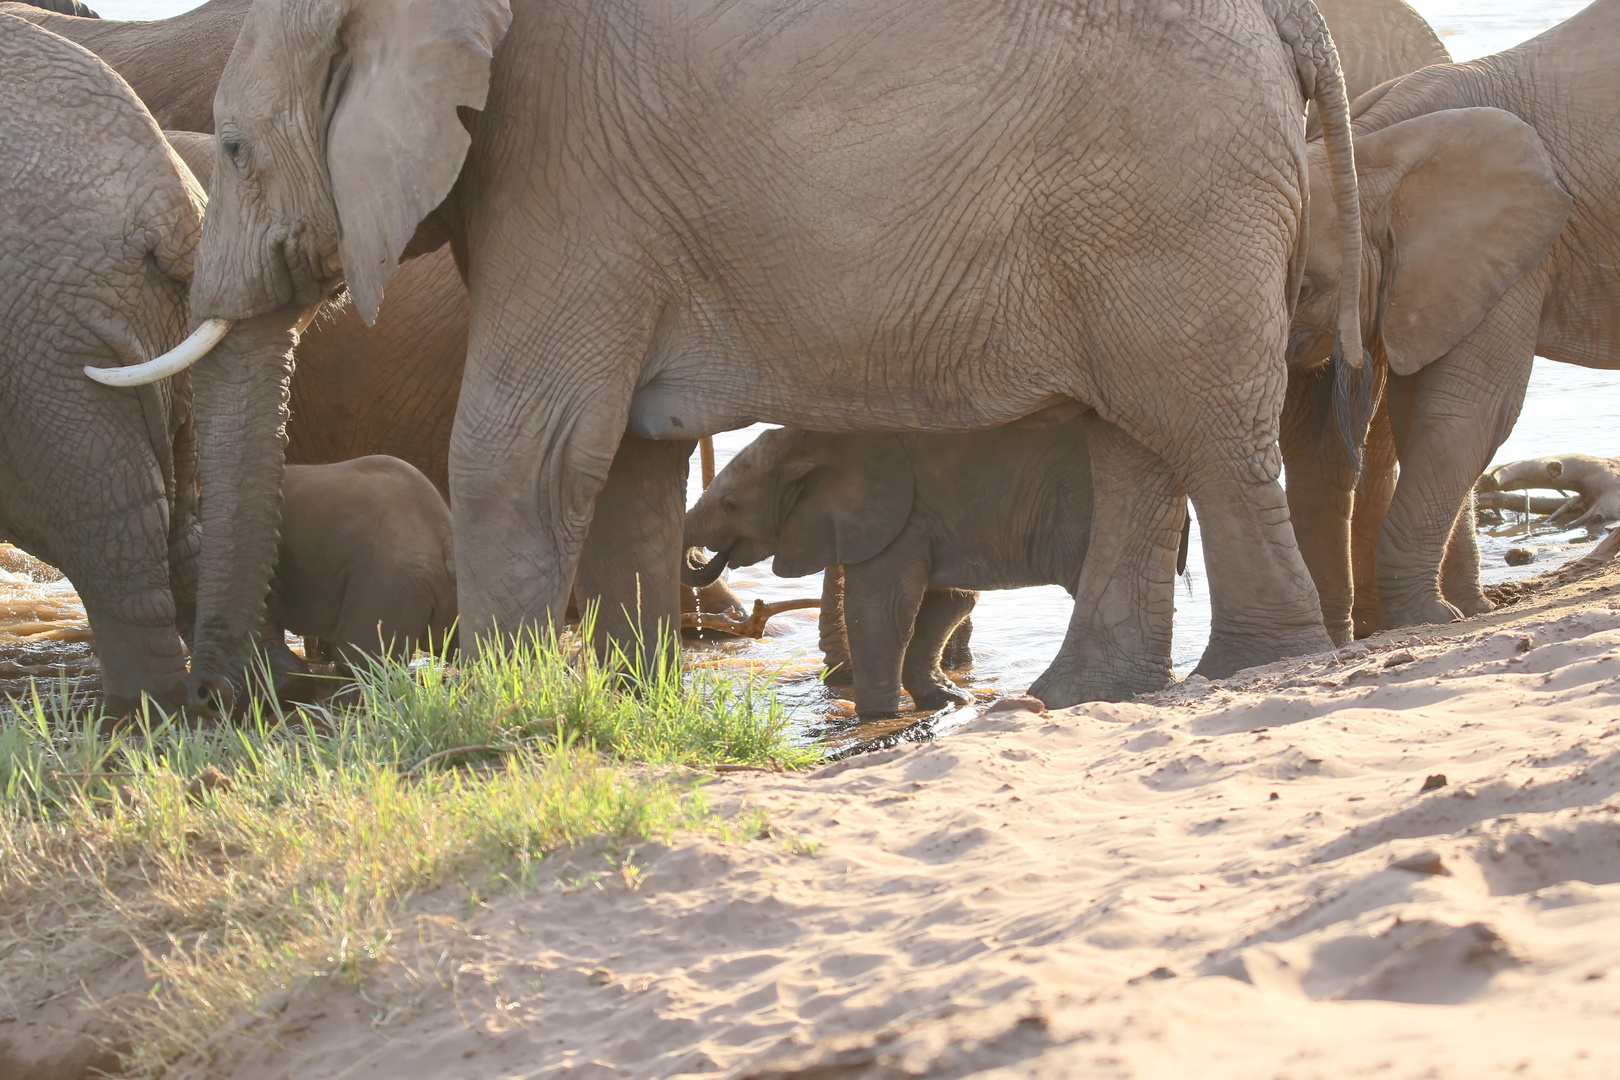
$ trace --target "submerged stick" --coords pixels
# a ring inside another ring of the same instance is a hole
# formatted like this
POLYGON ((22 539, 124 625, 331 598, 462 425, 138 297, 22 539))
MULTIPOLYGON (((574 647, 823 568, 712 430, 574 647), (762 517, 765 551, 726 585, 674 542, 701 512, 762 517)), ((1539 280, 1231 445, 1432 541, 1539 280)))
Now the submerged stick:
POLYGON ((771 617, 786 611, 821 607, 820 598, 783 601, 767 604, 762 600, 756 599, 752 613, 744 619, 725 613, 686 612, 682 614, 682 628, 718 630, 740 637, 763 638, 766 625, 771 617))

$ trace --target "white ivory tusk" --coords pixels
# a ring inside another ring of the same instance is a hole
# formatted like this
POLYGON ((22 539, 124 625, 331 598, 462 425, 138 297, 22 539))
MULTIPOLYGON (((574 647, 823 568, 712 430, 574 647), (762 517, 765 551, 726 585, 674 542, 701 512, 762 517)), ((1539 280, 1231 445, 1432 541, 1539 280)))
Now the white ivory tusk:
POLYGON ((131 387, 150 384, 183 371, 206 355, 230 330, 233 321, 223 318, 211 318, 206 320, 179 345, 170 351, 154 359, 140 364, 113 368, 85 367, 84 372, 91 379, 105 385, 117 387, 131 387))

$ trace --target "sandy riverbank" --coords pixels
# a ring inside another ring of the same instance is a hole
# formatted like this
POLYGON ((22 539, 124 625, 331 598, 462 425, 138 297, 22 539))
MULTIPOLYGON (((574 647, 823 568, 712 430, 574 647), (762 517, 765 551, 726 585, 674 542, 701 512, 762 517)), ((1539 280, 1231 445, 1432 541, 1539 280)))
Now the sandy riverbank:
POLYGON ((711 787, 720 806, 769 808, 775 835, 731 844, 705 840, 639 848, 634 884, 585 851, 546 860, 533 890, 470 903, 461 887, 424 897, 394 956, 360 987, 308 986, 278 997, 212 1058, 179 1063, 179 1076, 224 1078, 633 1076, 840 1077, 1609 1077, 1620 1049, 1620 569, 1460 624, 1386 635, 1332 654, 1252 670, 1222 684, 1192 680, 1145 701, 1039 713, 1009 701, 947 739, 850 759, 808 775, 730 772, 711 787))

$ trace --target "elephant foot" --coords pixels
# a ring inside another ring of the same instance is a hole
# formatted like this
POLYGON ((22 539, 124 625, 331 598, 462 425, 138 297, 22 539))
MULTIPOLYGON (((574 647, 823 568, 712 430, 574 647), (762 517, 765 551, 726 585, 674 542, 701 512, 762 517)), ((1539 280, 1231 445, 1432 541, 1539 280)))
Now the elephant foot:
POLYGON ((1305 655, 1333 650, 1335 644, 1324 629, 1314 627, 1282 640, 1271 638, 1260 640, 1245 639, 1214 632, 1194 673, 1212 680, 1227 678, 1242 669, 1270 664, 1287 657, 1305 655))
POLYGON ((970 704, 975 700, 971 694, 949 682, 935 683, 912 694, 917 709, 921 711, 936 711, 956 705, 970 704))
POLYGON ((1444 624, 1454 622, 1464 617, 1463 612, 1437 595, 1431 594, 1406 603, 1391 603, 1386 599, 1383 606, 1386 628, 1391 628, 1427 624, 1444 624))
POLYGON ((1457 609, 1462 617, 1466 618, 1490 612, 1496 609, 1495 604, 1480 592, 1461 596, 1446 596, 1446 602, 1457 609))
POLYGON ((1029 695, 1039 699, 1050 708, 1064 708, 1090 701, 1122 701, 1161 689, 1169 683, 1171 677, 1168 662, 1161 666, 1143 664, 1110 668, 1091 667, 1083 664, 1069 664, 1061 653, 1051 665, 1028 689, 1029 695))

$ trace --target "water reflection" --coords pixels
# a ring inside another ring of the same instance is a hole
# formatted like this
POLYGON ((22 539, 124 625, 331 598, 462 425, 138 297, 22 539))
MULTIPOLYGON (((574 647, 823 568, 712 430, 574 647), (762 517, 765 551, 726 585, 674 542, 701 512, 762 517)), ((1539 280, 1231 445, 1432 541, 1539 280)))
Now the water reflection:
POLYGON ((45 680, 42 692, 57 693, 64 682, 71 697, 84 697, 100 691, 99 666, 94 655, 87 617, 70 583, 56 570, 8 544, 0 543, 0 699, 27 696, 32 680, 45 680))

